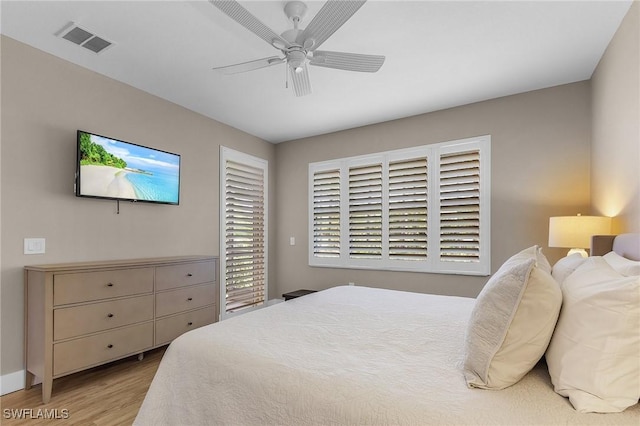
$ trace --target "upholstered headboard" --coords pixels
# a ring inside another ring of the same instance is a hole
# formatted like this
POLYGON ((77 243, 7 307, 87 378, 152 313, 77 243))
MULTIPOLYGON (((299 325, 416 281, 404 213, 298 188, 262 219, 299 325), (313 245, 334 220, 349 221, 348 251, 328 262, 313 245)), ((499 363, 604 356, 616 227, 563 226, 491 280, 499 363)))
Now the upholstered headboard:
POLYGON ((613 251, 622 256, 630 260, 640 261, 640 233, 628 233, 615 236, 611 235, 596 235, 592 236, 591 245, 591 256, 601 256, 611 251, 613 251))

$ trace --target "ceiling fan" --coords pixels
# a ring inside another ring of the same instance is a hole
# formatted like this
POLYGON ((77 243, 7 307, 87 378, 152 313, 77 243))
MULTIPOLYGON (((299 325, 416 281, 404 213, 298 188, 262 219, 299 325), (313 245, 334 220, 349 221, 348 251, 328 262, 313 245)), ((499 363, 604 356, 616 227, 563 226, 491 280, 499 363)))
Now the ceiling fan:
POLYGON ((241 25, 280 51, 283 56, 274 56, 228 66, 218 67, 213 69, 226 74, 235 74, 286 63, 290 74, 296 96, 303 96, 311 93, 311 87, 307 65, 361 72, 377 72, 384 62, 385 56, 316 50, 336 31, 364 4, 367 0, 330 0, 325 3, 316 15, 304 29, 297 28, 307 9, 306 4, 300 1, 288 1, 284 7, 284 13, 293 23, 293 28, 278 35, 255 17, 235 0, 209 0, 212 4, 241 25))

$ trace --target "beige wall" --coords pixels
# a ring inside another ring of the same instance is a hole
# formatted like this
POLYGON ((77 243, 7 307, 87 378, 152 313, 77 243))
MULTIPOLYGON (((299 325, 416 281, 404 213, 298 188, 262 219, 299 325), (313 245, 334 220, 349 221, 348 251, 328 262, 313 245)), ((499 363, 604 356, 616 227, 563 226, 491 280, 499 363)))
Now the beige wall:
POLYGON ((635 1, 602 58, 592 78, 593 117, 592 122, 592 204, 596 213, 617 217, 614 221, 614 232, 640 232, 640 2, 635 1))
MULTIPOLYGON (((547 246, 549 216, 589 212, 590 126, 590 87, 588 81, 547 89, 488 101, 456 108, 277 145, 278 168, 276 174, 278 192, 276 202, 278 214, 277 257, 278 293, 299 288, 321 289, 349 282, 358 284, 421 292, 469 296, 476 296, 486 281, 487 277, 475 277, 308 267, 307 209, 308 197, 307 183, 308 163, 324 160, 490 134, 492 138, 492 272, 506 259, 517 251, 535 244, 547 246), (296 237, 296 246, 289 246, 289 237, 296 237)), ((547 248, 546 252, 554 261, 567 251, 547 248)))
MULTIPOLYGON (((2 200, 1 327, 1 371, 3 375, 23 369, 23 294, 22 267, 27 264, 192 254, 219 254, 219 145, 223 145, 267 159, 272 174, 276 167, 274 146, 261 140, 175 105, 7 38, 1 40, 2 129, 1 196, 2 200), (120 214, 116 215, 116 202, 75 197, 73 193, 77 128, 181 154, 181 197, 179 206, 120 203, 120 214), (28 256, 23 254, 24 237, 46 237, 46 254, 28 256)), ((275 192, 275 179, 272 175, 270 192, 275 192)), ((271 223, 271 234, 275 235, 276 225, 271 223)))

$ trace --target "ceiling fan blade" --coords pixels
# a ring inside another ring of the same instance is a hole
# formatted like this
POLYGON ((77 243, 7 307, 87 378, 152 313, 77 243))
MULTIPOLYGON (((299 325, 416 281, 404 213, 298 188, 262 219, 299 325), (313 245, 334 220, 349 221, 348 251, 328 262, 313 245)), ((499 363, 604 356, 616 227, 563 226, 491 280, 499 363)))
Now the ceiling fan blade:
POLYGON ((286 59, 274 56, 272 57, 264 58, 252 61, 226 66, 213 68, 213 70, 220 72, 224 74, 236 74, 259 69, 283 63, 287 60, 286 59))
POLYGON ((219 9, 238 23, 264 40, 271 45, 277 48, 290 46, 289 42, 273 31, 259 20, 236 1, 234 0, 209 0, 211 4, 219 9))
POLYGON ((296 39, 296 43, 307 47, 310 42, 304 43, 308 40, 313 42, 309 48, 312 51, 316 49, 328 38, 336 31, 367 1, 365 0, 351 0, 347 1, 341 0, 328 0, 304 30, 296 39))
POLYGON ((358 54, 341 52, 327 51, 315 51, 312 58, 310 60, 310 64, 316 66, 352 71, 373 73, 378 71, 385 61, 385 56, 378 55, 358 54))
POLYGON ((303 64, 301 73, 296 72, 291 68, 290 68, 294 90, 297 97, 308 95, 311 94, 311 86, 309 76, 307 64, 303 64))

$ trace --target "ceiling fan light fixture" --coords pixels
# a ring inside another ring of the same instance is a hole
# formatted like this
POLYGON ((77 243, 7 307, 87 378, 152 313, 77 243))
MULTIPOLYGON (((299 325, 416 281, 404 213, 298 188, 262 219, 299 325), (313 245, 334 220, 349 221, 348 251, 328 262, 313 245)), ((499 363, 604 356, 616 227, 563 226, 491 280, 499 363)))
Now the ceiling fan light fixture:
POLYGON ((292 71, 296 73, 300 73, 303 72, 304 68, 304 60, 291 59, 287 62, 292 71))
POLYGON ((290 68, 296 73, 302 73, 304 65, 306 60, 306 56, 305 52, 298 50, 293 50, 288 52, 287 57, 290 68))

